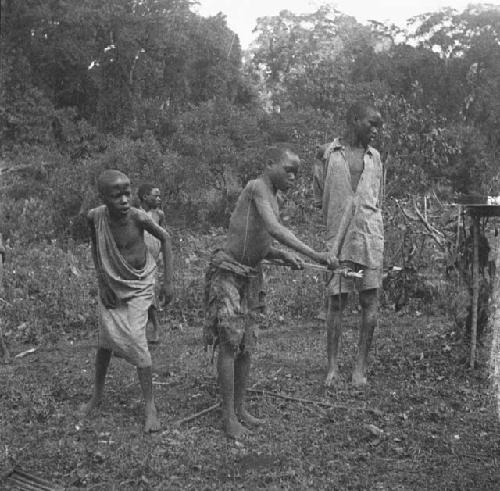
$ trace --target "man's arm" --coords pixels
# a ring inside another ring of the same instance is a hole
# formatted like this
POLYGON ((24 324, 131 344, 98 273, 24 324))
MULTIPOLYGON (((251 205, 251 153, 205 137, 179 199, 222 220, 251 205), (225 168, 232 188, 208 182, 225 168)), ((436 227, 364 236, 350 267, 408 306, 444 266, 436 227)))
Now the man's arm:
POLYGON ((269 200, 269 192, 262 181, 257 180, 254 187, 253 198, 254 203, 267 231, 274 239, 296 251, 301 253, 319 263, 326 264, 325 255, 315 251, 301 241, 288 229, 280 223, 275 215, 269 200))
POLYGON ((321 209, 322 207, 324 186, 325 170, 325 166, 326 164, 324 156, 326 148, 326 145, 321 145, 317 147, 315 156, 315 160, 313 164, 313 202, 315 207, 321 209))
POLYGON ((145 213, 138 213, 137 215, 139 222, 143 229, 150 233, 159 240, 160 240, 161 244, 164 272, 164 284, 163 286, 166 303, 169 303, 173 296, 173 258, 170 234, 163 228, 157 224, 145 213))
POLYGON ((91 242, 91 253, 95 269, 98 276, 100 271, 97 258, 96 241, 96 233, 95 226, 93 218, 93 210, 90 210, 87 215, 87 224, 90 236, 91 242))

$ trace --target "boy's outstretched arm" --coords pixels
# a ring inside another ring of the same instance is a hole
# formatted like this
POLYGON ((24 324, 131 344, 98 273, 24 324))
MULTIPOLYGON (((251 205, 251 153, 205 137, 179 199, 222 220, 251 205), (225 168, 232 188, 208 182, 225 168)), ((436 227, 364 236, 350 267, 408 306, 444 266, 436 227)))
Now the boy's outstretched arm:
POLYGON ((160 240, 163 259, 164 275, 164 282, 162 294, 167 305, 173 298, 173 258, 170 234, 163 228, 158 225, 145 213, 140 213, 138 216, 143 229, 150 233, 159 240, 160 240))
POLYGON ((298 254, 273 247, 272 247, 267 254, 266 259, 271 260, 278 260, 282 261, 286 263, 293 269, 303 269, 303 260, 298 254))
POLYGON ((327 253, 320 253, 315 251, 301 241, 288 229, 280 223, 274 213, 270 202, 267 196, 267 191, 264 187, 264 183, 257 182, 254 191, 253 198, 256 208, 262 219, 267 232, 277 241, 321 264, 329 264, 327 253))

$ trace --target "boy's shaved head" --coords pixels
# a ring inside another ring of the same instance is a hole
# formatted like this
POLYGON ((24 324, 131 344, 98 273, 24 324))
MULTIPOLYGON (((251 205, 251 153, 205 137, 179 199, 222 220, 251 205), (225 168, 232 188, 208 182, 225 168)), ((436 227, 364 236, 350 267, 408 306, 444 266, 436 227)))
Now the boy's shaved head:
POLYGON ((116 170, 104 170, 99 176, 97 186, 98 186, 98 190, 101 195, 105 194, 113 184, 130 182, 129 178, 125 174, 120 171, 116 170))

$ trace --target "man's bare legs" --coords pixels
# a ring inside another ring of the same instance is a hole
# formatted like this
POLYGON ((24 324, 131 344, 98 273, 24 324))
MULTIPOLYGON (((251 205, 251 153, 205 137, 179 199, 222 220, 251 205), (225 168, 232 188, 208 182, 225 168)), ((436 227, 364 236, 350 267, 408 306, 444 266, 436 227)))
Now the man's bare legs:
MULTIPOLYGON (((222 414, 224 430, 229 437, 237 439, 245 433, 246 429, 238 420, 235 413, 235 355, 233 347, 229 343, 222 341, 219 347, 219 353, 217 362, 218 378, 222 399, 222 414)), ((237 371, 240 377, 244 370, 243 366, 239 365, 237 371)))
POLYGON ((152 384, 152 366, 146 367, 138 367, 137 370, 139 380, 145 402, 145 419, 144 432, 152 432, 159 431, 161 427, 160 422, 158 418, 153 395, 152 384))
POLYGON ((251 361, 251 355, 247 351, 238 355, 235 360, 234 369, 234 405, 235 413, 242 422, 248 425, 256 426, 262 424, 264 421, 251 415, 244 406, 244 401, 248 384, 251 361))
POLYGON ((352 376, 352 381, 353 385, 358 386, 366 385, 367 381, 366 375, 369 349, 371 345, 375 326, 377 323, 378 299, 378 289, 369 289, 371 290, 360 291, 359 296, 360 303, 362 310, 362 321, 359 335, 358 352, 356 361, 352 376))
POLYGON ((94 392, 89 402, 81 406, 80 411, 80 416, 83 417, 87 416, 92 410, 100 406, 102 400, 105 382, 105 378, 111 357, 112 351, 98 347, 95 360, 95 371, 94 392))
POLYGON ((344 309, 347 302, 347 294, 344 293, 340 295, 330 295, 328 298, 328 304, 326 321, 327 333, 327 357, 328 361, 327 376, 325 382, 325 387, 332 387, 340 378, 338 367, 338 362, 340 342, 342 331, 342 310, 344 309))

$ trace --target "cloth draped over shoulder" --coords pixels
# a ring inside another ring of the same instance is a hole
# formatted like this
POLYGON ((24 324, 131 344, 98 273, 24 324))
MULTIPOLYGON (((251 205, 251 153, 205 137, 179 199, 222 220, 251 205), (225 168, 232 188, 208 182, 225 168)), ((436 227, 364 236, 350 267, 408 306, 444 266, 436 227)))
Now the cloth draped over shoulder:
POLYGON ((368 147, 364 155, 364 168, 355 191, 353 190, 350 171, 344 147, 335 141, 325 152, 326 165, 322 205, 323 214, 326 227, 326 237, 329 248, 336 247, 336 254, 340 261, 349 261, 371 269, 381 269, 383 264, 384 240, 383 222, 380 204, 382 200, 383 188, 383 171, 379 152, 372 147, 368 147))
POLYGON ((148 316, 148 310, 153 301, 156 263, 149 251, 147 251, 145 264, 143 268, 139 270, 132 268, 126 261, 118 249, 109 224, 109 214, 106 206, 102 206, 93 210, 92 215, 96 234, 96 256, 98 271, 102 282, 112 291, 115 300, 112 307, 108 308, 103 305, 99 297, 98 307, 99 327, 99 347, 111 350, 134 365, 140 367, 146 367, 152 365, 146 337, 146 327, 148 316))

